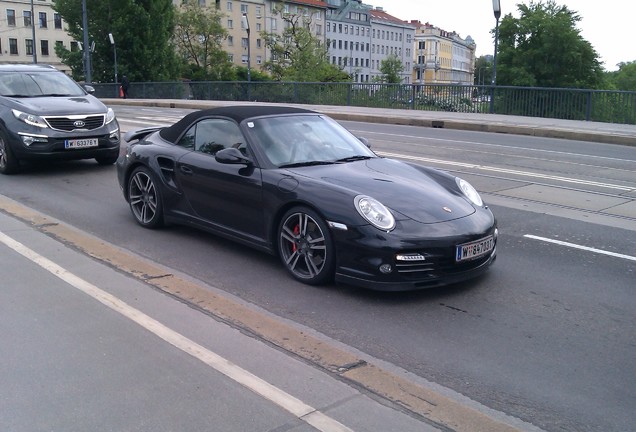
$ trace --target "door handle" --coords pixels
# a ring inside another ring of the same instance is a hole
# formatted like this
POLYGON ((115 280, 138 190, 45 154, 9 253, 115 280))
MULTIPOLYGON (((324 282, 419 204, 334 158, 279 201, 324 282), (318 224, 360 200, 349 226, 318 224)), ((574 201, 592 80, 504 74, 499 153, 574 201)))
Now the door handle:
POLYGON ((194 172, 191 168, 184 165, 181 165, 180 168, 181 172, 185 175, 193 175, 194 173, 194 172))

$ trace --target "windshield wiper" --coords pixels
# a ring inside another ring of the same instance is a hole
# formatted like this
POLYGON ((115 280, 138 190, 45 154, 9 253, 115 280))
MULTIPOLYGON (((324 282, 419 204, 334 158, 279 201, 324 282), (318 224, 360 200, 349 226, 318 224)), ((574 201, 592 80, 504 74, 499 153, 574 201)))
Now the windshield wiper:
POLYGON ((335 161, 337 162, 351 162, 360 160, 364 160, 372 158, 372 156, 362 155, 354 155, 356 156, 351 156, 344 158, 342 158, 335 161))
POLYGON ((304 161, 306 162, 301 162, 285 164, 278 167, 279 168, 286 168, 299 167, 310 166, 325 165, 329 165, 335 163, 332 161, 304 161))

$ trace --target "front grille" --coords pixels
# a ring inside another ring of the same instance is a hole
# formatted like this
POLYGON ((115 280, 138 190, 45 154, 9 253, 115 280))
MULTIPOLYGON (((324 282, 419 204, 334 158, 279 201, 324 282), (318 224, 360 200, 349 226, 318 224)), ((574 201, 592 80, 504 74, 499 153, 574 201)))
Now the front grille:
POLYGON ((70 132, 76 130, 92 130, 100 128, 104 125, 105 115, 100 115, 83 116, 61 117, 45 117, 45 119, 51 128, 55 130, 70 132))

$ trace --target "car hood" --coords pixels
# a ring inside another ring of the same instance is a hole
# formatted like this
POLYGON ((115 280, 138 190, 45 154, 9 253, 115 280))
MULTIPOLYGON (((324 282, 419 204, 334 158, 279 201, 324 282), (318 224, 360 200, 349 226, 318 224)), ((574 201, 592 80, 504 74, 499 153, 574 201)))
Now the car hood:
POLYGON ((7 103, 8 107, 33 114, 45 116, 49 116, 75 114, 105 114, 107 110, 106 106, 92 95, 85 96, 63 97, 42 97, 20 98, 4 98, 7 103))
POLYGON ((374 158, 367 160, 348 163, 289 169, 295 174, 313 178, 319 181, 348 189, 354 195, 363 194, 377 199, 394 212, 399 220, 401 215, 422 223, 434 223, 452 220, 468 216, 476 211, 456 186, 454 178, 432 169, 417 166, 390 159, 380 158, 374 158))

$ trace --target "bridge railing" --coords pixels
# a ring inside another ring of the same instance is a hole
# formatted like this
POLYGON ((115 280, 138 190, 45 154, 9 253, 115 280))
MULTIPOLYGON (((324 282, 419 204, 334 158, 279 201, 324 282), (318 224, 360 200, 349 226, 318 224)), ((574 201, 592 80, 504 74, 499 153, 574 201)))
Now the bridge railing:
MULTIPOLYGON (((625 124, 636 124, 636 92, 578 89, 496 86, 426 84, 321 83, 265 81, 236 82, 179 81, 175 82, 134 82, 130 84, 129 93, 130 98, 151 99, 183 99, 237 101, 253 101, 318 105, 334 105, 457 112, 487 113, 603 122, 625 124)), ((112 97, 118 94, 118 86, 114 84, 95 84, 96 97, 112 97)))

